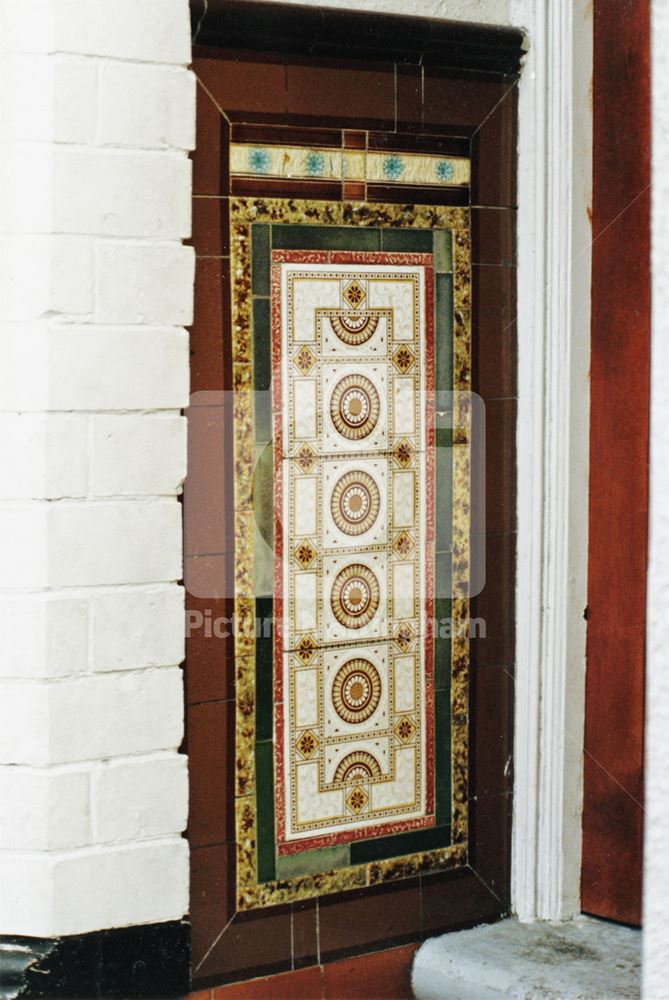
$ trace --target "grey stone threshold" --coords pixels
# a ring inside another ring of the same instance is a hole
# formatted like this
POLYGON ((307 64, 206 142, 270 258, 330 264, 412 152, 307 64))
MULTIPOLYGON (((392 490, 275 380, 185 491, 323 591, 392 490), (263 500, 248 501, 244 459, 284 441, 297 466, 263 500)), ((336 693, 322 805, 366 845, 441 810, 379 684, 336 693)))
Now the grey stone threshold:
POLYGON ((589 918, 580 918, 570 923, 539 922, 531 924, 521 924, 512 919, 463 931, 445 934, 425 942, 416 954, 412 974, 412 986, 417 1000, 494 1000, 501 997, 522 1000, 616 1000, 620 998, 639 998, 641 994, 641 931, 589 918))

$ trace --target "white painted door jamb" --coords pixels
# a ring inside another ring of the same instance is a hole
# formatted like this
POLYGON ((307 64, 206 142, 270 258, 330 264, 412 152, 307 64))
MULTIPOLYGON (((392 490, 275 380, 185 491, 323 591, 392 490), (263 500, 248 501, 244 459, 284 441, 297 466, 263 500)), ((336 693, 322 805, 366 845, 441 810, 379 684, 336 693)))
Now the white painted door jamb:
POLYGON ((588 214, 591 197, 592 124, 589 92, 592 72, 592 17, 587 0, 518 0, 515 22, 527 28, 530 47, 520 83, 519 114, 518 338, 519 342, 517 645, 515 717, 515 779, 511 905, 521 920, 573 918, 580 910, 580 887, 585 648, 587 541, 591 235, 588 214))

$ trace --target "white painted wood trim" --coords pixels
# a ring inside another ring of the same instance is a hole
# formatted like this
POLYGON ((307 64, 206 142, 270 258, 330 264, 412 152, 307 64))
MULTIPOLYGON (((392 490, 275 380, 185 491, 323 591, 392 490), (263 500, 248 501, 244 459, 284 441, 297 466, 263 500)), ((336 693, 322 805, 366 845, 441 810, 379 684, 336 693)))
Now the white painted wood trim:
POLYGON ((587 521, 590 319, 590 226, 592 125, 589 92, 592 69, 592 20, 587 0, 538 0, 533 4, 520 3, 515 21, 527 28, 530 47, 520 84, 519 123, 518 337, 519 343, 517 647, 512 905, 521 920, 570 918, 580 911, 580 887, 585 644, 584 612, 587 590, 587 521))

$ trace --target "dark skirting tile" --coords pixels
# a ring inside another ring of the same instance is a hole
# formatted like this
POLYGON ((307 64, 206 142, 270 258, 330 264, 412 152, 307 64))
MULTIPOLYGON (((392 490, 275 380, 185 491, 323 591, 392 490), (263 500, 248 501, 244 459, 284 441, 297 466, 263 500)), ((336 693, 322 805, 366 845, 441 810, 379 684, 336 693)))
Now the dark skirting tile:
POLYGON ((515 613, 515 561, 516 535, 489 533, 474 540, 473 545, 484 545, 483 549, 486 571, 485 585, 479 594, 473 598, 471 605, 472 618, 482 620, 485 626, 485 637, 480 636, 471 640, 471 659, 473 667, 511 665, 514 661, 515 613))
POLYGON ((293 958, 294 968, 297 969, 314 964, 319 961, 318 930, 318 901, 313 899, 292 904, 292 928, 293 958))
POLYGON ((279 973, 291 968, 291 916, 289 908, 282 907, 280 913, 275 909, 269 912, 258 911, 236 916, 218 940, 205 961, 197 968, 193 966, 193 978, 196 985, 232 982, 279 973))
POLYGON ((395 109, 394 75, 392 66, 381 63, 374 67, 361 69, 356 63, 349 66, 324 65, 322 60, 309 65, 305 59, 302 65, 295 63, 286 67, 286 111, 295 114, 307 114, 315 116, 340 116, 348 121, 364 119, 381 119, 394 125, 395 109))
POLYGON ((225 112, 233 109, 240 111, 280 112, 285 110, 285 70, 282 57, 277 57, 273 60, 250 56, 238 51, 215 50, 215 56, 196 55, 193 64, 193 70, 198 78, 211 94, 218 105, 225 112))
POLYGON ((419 134, 398 132, 392 133, 369 131, 369 148, 373 149, 420 153, 435 154, 446 156, 459 156, 468 157, 470 150, 470 141, 467 136, 444 134, 431 134, 423 132, 419 134))
POLYGON ((419 132, 422 127, 423 80, 422 78, 423 70, 421 66, 396 64, 396 127, 412 132, 419 132))
POLYGON ((516 268, 481 266, 474 266, 472 274, 473 284, 473 389, 486 400, 499 397, 505 398, 516 395, 516 268))
POLYGON ((197 145, 191 156, 193 163, 193 195, 219 195, 225 192, 225 173, 222 160, 223 150, 223 139, 225 132, 225 123, 221 113, 203 87, 198 86, 196 96, 196 127, 197 145))
MULTIPOLYGON (((186 593, 186 669, 185 673, 186 703, 191 704, 208 701, 225 700, 234 697, 234 639, 232 635, 225 635, 230 629, 227 623, 232 619, 233 599, 198 598, 186 593)), ((217 560, 217 557, 209 557, 209 561, 217 560)))
POLYGON ((485 484, 480 482, 481 463, 473 463, 472 487, 473 495, 480 495, 485 489, 485 523, 473 524, 473 531, 480 531, 508 533, 514 531, 516 526, 516 483, 515 460, 517 400, 513 399, 492 399, 485 402, 485 421, 486 427, 485 450, 485 484))
POLYGON ((344 182, 342 188, 342 196, 344 200, 355 201, 365 200, 366 196, 366 186, 365 182, 344 182))
POLYGON ((343 131, 343 144, 344 148, 353 149, 363 149, 366 147, 367 139, 367 133, 363 131, 349 130, 348 129, 343 131))
POLYGON ((243 176, 233 175, 231 181, 231 193, 237 196, 291 198, 337 201, 342 198, 342 183, 335 181, 320 181, 280 178, 243 176))
POLYGON ((431 936, 441 932, 493 921, 505 914, 506 908, 496 894, 483 884, 470 868, 456 872, 426 876, 421 879, 422 921, 421 928, 424 935, 431 936))
POLYGON ((236 143, 281 145, 290 146, 313 146, 339 148, 342 146, 342 131, 337 129, 307 128, 301 128, 282 125, 252 124, 239 122, 233 124, 231 130, 231 141, 236 143))
POLYGON ((225 844, 212 847, 195 847, 191 849, 190 862, 190 917, 192 941, 192 972, 194 980, 198 980, 198 966, 213 943, 231 918, 233 913, 234 897, 233 893, 235 844, 225 844))
POLYGON ((471 214, 472 234, 472 260, 474 264, 505 266, 514 266, 516 262, 516 230, 517 210, 509 208, 472 208, 471 214))
POLYGON ((413 993, 411 989, 411 968, 418 945, 411 945, 392 949, 328 964, 323 969, 325 990, 324 997, 330 1000, 411 1000, 413 993))
POLYGON ((516 176, 517 154, 516 143, 517 91, 516 85, 505 85, 504 97, 492 113, 485 120, 473 139, 472 148, 474 164, 472 192, 472 204, 480 206, 517 207, 516 176))
MULTIPOLYGON (((231 388, 231 346, 229 332, 230 301, 229 296, 229 269, 227 259, 206 259, 196 261, 194 300, 194 321, 190 334, 191 392, 218 392, 231 388)), ((207 401, 200 399, 198 406, 207 401)))
POLYGON ((198 257, 217 257, 229 255, 229 203, 227 198, 193 196, 192 244, 198 257))
POLYGON ((322 897, 319 906, 319 917, 321 961, 330 961, 359 952, 364 949, 377 950, 395 943, 406 943, 417 938, 420 921, 420 898, 417 878, 370 889, 365 892, 356 891, 345 893, 333 898, 322 897))
POLYGON ((233 784, 232 750, 235 710, 232 702, 211 702, 191 706, 187 709, 186 722, 186 735, 189 760, 190 788, 190 799, 188 835, 191 846, 204 846, 230 842, 234 839, 234 814, 230 792, 233 784))
POLYGON ((224 407, 209 406, 189 407, 187 424, 188 434, 189 472, 184 485, 184 541, 185 555, 214 554, 230 552, 234 547, 233 492, 230 464, 225 457, 229 452, 228 415, 224 407))
POLYGON ((414 204, 458 206, 465 206, 469 204, 469 189, 464 187, 428 186, 411 186, 395 184, 367 184, 367 201, 372 202, 386 202, 406 204, 414 204))
POLYGON ((508 90, 510 85, 492 77, 487 81, 479 76, 474 83, 468 75, 426 66, 425 70, 424 85, 423 120, 425 124, 436 124, 444 130, 444 119, 448 120, 449 124, 466 126, 475 129, 487 118, 508 90))
POLYGON ((472 672, 471 684, 472 692, 470 778, 471 787, 475 788, 477 796, 498 795, 510 791, 512 784, 512 724, 514 683, 511 666, 483 667, 472 672))
POLYGON ((473 842, 470 846, 470 863, 474 871, 489 892, 495 896, 502 911, 506 912, 509 907, 510 831, 512 804, 511 793, 478 798, 471 805, 471 813, 474 836, 473 842))

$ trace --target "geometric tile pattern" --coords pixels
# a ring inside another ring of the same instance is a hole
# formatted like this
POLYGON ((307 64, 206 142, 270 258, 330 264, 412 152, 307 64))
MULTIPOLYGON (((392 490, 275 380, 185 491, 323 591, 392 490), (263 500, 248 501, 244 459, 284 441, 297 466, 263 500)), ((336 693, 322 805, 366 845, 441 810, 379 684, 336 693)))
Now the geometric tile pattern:
POLYGON ((275 432, 275 480, 281 483, 275 515, 279 551, 294 557, 276 561, 275 600, 283 607, 283 628, 274 652, 281 713, 277 718, 276 747, 279 796, 276 809, 279 854, 434 825, 432 654, 427 625, 432 616, 434 466, 429 429, 432 425, 433 385, 432 255, 424 253, 323 253, 277 250, 272 254, 272 317, 275 432))

